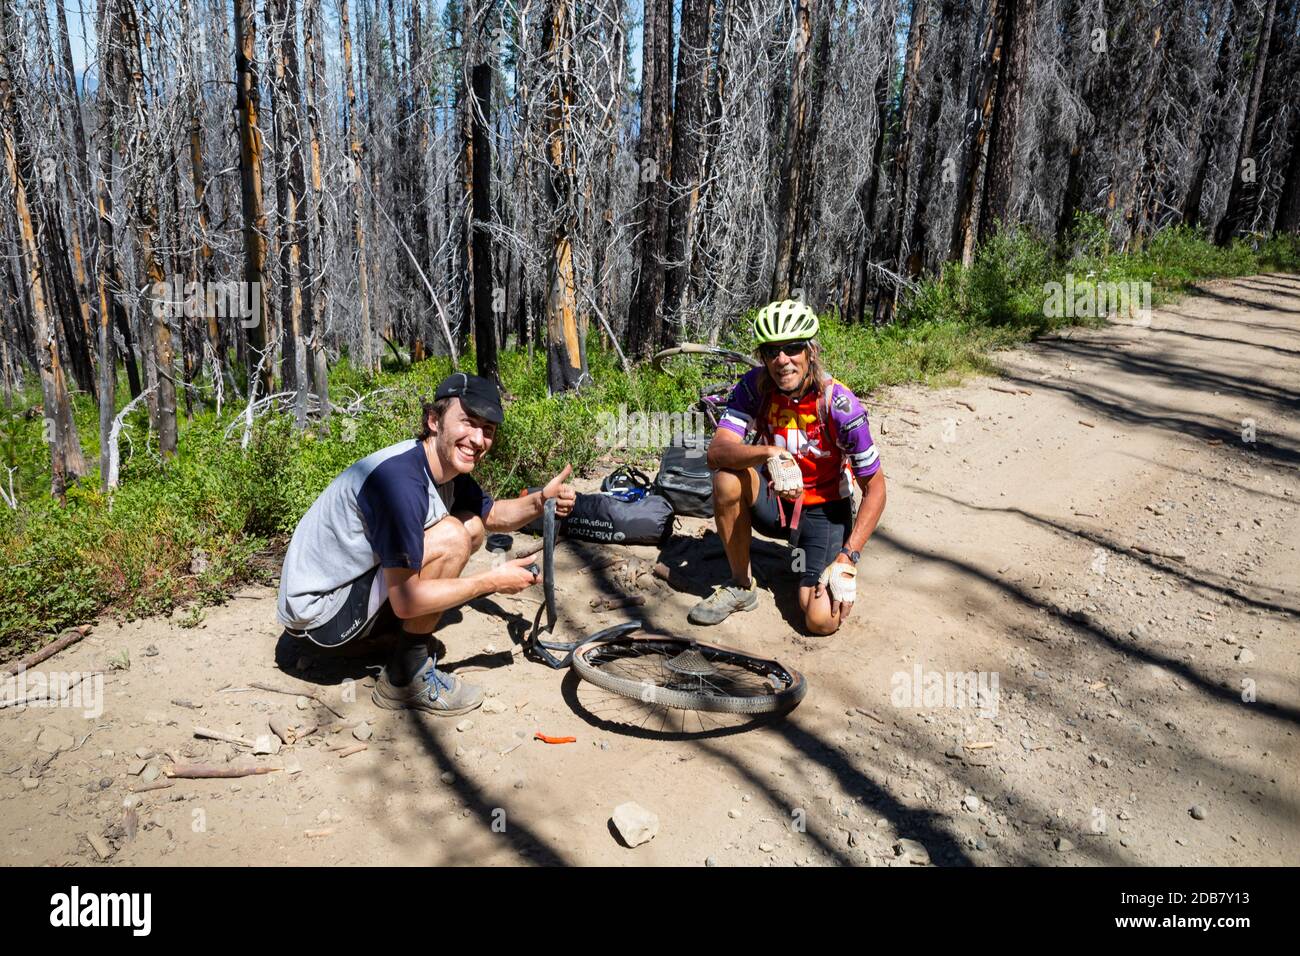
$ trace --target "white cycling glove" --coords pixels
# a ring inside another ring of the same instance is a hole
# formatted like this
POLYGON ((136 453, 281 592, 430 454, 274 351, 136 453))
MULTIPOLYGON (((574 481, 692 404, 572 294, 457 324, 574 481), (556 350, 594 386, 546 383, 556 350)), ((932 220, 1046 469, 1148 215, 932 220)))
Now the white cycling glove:
POLYGON ((775 492, 779 495, 790 493, 801 493, 804 488, 803 474, 798 464, 789 451, 782 450, 768 458, 767 465, 767 471, 772 481, 775 492))
POLYGON ((826 567, 819 578, 819 582, 828 589, 833 600, 842 603, 854 603, 856 598, 856 580, 857 568, 851 564, 836 561, 826 567))

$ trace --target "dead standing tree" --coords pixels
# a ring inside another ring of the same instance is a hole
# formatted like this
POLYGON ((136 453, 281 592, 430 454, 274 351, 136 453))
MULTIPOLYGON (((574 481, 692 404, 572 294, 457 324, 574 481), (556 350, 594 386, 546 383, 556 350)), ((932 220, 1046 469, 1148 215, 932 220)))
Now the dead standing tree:
POLYGON ((26 282, 31 301, 32 333, 37 352, 52 470, 52 493, 63 501, 67 483, 85 474, 86 467, 71 411, 56 332, 51 323, 46 292, 45 269, 40 255, 27 186, 35 177, 33 158, 27 148, 21 111, 16 94, 16 67, 19 62, 14 41, 16 25, 10 4, 0 4, 0 119, 5 168, 14 196, 26 282))
MULTIPOLYGON (((255 314, 255 322, 248 327, 249 341, 256 367, 261 369, 259 386, 266 395, 272 391, 272 373, 269 361, 262 361, 265 354, 274 347, 268 333, 266 296, 267 220, 264 207, 262 180, 263 137, 259 124, 260 89, 256 67, 256 26, 254 0, 235 0, 234 14, 235 32, 235 63, 237 78, 237 96, 236 103, 240 153, 241 198, 243 218, 244 279, 255 314)), ((253 379, 249 378, 249 402, 255 400, 253 379)))

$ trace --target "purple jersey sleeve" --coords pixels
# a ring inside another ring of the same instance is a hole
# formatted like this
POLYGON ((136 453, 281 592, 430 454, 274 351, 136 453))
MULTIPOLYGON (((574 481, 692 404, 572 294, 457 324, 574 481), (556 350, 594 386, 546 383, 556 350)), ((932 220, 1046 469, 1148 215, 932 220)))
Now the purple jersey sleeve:
POLYGON ((730 431, 743 438, 758 412, 760 401, 757 385, 757 380, 761 370, 753 369, 745 374, 733 389, 726 408, 718 427, 730 431))
POLYGON ((874 474, 880 467, 879 454, 872 437, 866 412, 859 400, 849 389, 836 381, 832 387, 830 414, 836 430, 836 443, 850 466, 855 477, 864 477, 874 474))

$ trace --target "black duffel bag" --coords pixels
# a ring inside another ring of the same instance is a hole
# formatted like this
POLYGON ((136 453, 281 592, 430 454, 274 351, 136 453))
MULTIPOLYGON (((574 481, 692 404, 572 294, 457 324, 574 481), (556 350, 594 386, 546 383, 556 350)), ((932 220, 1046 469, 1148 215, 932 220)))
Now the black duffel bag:
POLYGON ((705 446, 696 444, 672 444, 663 451, 660 468, 653 483, 653 492, 666 498, 677 515, 708 518, 713 516, 713 474, 708 466, 705 446))
POLYGON ((596 542, 635 545, 663 544, 671 533, 674 515, 673 509, 667 499, 657 494, 648 494, 636 500, 626 501, 609 494, 590 494, 578 493, 571 513, 562 521, 562 533, 569 538, 596 542))
MULTIPOLYGON (((663 544, 671 534, 674 516, 672 507, 662 495, 649 493, 635 500, 624 500, 615 493, 577 493, 572 512, 559 521, 559 534, 574 539, 605 543, 628 544, 663 544)), ((543 529, 540 516, 521 530, 540 535, 543 529)), ((534 487, 527 492, 538 491, 534 487)))

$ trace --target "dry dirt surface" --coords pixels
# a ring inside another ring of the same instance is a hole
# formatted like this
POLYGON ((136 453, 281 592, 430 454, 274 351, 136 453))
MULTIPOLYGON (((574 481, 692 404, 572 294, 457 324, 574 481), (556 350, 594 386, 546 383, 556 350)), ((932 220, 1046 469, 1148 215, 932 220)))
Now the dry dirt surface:
MULTIPOLYGON (((665 555, 682 592, 640 578, 650 624, 776 658, 807 675, 809 695, 788 717, 757 725, 653 709, 522 658, 514 640, 537 606, 538 593, 481 601, 450 616, 440 634, 448 666, 488 688, 492 707, 461 721, 383 712, 371 705, 368 662, 317 662, 278 642, 273 590, 250 587, 202 617, 99 623, 87 639, 37 668, 44 672, 105 670, 101 707, 9 707, 0 711, 0 862, 63 865, 485 864, 754 865, 1271 865, 1300 863, 1300 665, 1298 633, 1300 278, 1268 275, 1212 284, 1149 322, 1067 333, 997 357, 1004 374, 948 389, 895 388, 868 401, 890 486, 885 519, 862 556, 859 606, 834 638, 801 637, 792 623, 793 596, 784 544, 758 547, 761 607, 708 630, 686 624, 687 608, 724 577, 722 552, 708 522, 686 519, 665 555), (256 741, 274 717, 313 733, 269 756, 193 735, 196 726, 256 741), (281 768, 241 779, 174 780, 171 786, 136 793, 171 763, 281 768), (615 807, 632 800, 658 817, 657 835, 633 849, 623 845, 610 822, 615 807), (253 688, 257 682, 316 697, 323 703, 253 688), (534 732, 577 738, 567 745, 535 741, 534 732)), ((586 634, 630 611, 592 612, 589 598, 622 588, 659 556, 651 548, 627 548, 628 567, 584 568, 595 553, 559 546, 560 633, 586 634)))

